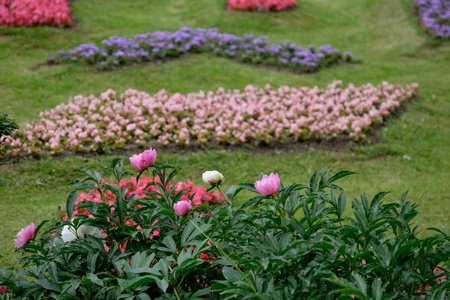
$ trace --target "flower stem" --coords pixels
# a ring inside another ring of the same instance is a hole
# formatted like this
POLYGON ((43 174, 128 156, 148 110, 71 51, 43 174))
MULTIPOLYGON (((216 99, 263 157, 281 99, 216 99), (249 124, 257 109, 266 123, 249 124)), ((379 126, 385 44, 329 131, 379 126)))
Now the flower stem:
POLYGON ((188 218, 191 223, 216 247, 219 251, 220 252, 225 256, 240 273, 249 284, 255 293, 257 292, 256 288, 254 286, 248 278, 243 272, 236 264, 220 247, 207 235, 189 218, 188 218))
POLYGON ((219 185, 217 185, 217 188, 219 191, 224 197, 231 206, 232 204, 231 202, 227 197, 222 191, 223 190, 221 190, 219 185))

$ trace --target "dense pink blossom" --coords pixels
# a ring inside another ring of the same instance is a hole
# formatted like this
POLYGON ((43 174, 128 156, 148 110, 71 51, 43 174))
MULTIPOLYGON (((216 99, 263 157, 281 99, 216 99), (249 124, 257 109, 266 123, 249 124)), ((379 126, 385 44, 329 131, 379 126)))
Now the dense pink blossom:
POLYGON ((145 150, 145 151, 139 154, 136 154, 129 158, 132 166, 139 170, 143 170, 149 167, 154 164, 155 161, 157 156, 157 153, 155 149, 150 148, 149 150, 145 150))
POLYGON ((15 247, 18 248, 19 248, 25 245, 33 238, 36 228, 34 223, 32 223, 27 226, 28 227, 23 228, 20 232, 17 233, 16 238, 14 241, 15 243, 15 247))
POLYGON ((29 27, 41 25, 58 26, 72 26, 72 18, 67 0, 0 0, 0 26, 11 27, 15 26, 20 27, 29 27))
POLYGON ((262 89, 249 85, 243 91, 219 89, 215 92, 201 92, 184 95, 178 93, 172 94, 162 90, 153 96, 134 90, 127 90, 118 97, 113 90, 109 90, 96 97, 92 95, 87 97, 77 96, 70 100, 68 104, 62 104, 49 111, 40 112, 40 122, 27 125, 6 139, 4 145, 11 156, 24 155, 38 155, 42 152, 52 154, 58 154, 68 150, 76 152, 101 151, 124 148, 126 144, 134 143, 145 148, 151 140, 155 140, 161 145, 177 144, 183 146, 194 144, 203 145, 213 142, 221 144, 235 145, 247 143, 266 144, 316 139, 350 138, 358 141, 377 124, 381 123, 407 101, 416 95, 417 84, 405 85, 394 85, 384 82, 378 86, 367 84, 357 87, 351 84, 344 88, 341 81, 335 81, 323 89, 317 88, 280 86, 277 90, 268 85, 262 89))
POLYGON ((263 175, 262 179, 255 182, 254 184, 257 192, 261 194, 262 195, 267 196, 275 194, 277 192, 280 185, 280 179, 278 174, 274 174, 272 172, 269 176, 267 175, 263 175))
MULTIPOLYGON (((0 294, 5 294, 7 290, 7 287, 5 286, 0 286, 0 294)), ((0 285, 2 283, 0 280, 0 285)))
MULTIPOLYGON (((217 192, 208 191, 200 185, 196 185, 188 179, 186 183, 178 182, 175 186, 174 195, 182 190, 186 190, 184 194, 181 196, 180 200, 185 201, 189 201, 192 197, 192 205, 207 205, 211 206, 220 205, 225 200, 221 194, 217 192)), ((157 191, 157 185, 152 185, 145 189, 148 184, 152 182, 152 178, 149 176, 142 176, 138 182, 136 182, 136 177, 131 177, 130 181, 124 180, 120 181, 119 186, 124 187, 128 190, 126 197, 127 200, 132 194, 136 194, 138 199, 149 196, 143 192, 146 191, 157 191)), ((88 210, 83 208, 79 208, 79 203, 86 201, 102 203, 103 201, 101 196, 97 190, 92 190, 87 193, 83 192, 79 193, 78 199, 75 203, 75 211, 73 215, 81 214, 92 217, 88 210)), ((104 196, 109 205, 113 205, 116 200, 116 196, 111 191, 107 191, 104 196)), ((64 214, 61 219, 67 219, 67 214, 64 214)), ((168 190, 172 187, 172 183, 168 183, 168 190)), ((109 182, 103 181, 103 183, 109 183, 114 184, 114 182, 109 182)), ((155 181, 159 182, 158 177, 155 181)))
POLYGON ((298 2, 295 0, 228 0, 228 10, 257 11, 259 8, 268 11, 280 11, 296 7, 298 2))
POLYGON ((180 216, 184 216, 188 214, 191 208, 191 201, 187 201, 181 200, 183 201, 179 201, 173 205, 174 210, 177 215, 180 216))

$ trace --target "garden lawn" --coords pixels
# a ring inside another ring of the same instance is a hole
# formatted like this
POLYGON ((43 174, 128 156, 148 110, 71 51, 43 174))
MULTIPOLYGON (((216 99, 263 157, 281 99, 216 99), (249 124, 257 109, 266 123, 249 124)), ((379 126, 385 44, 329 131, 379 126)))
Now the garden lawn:
MULTIPOLYGON (((199 0, 188 2, 179 0, 159 1, 80 0, 71 3, 74 20, 74 29, 61 29, 44 27, 30 28, 0 28, 0 111, 16 115, 21 126, 38 120, 39 112, 67 102, 70 96, 98 94, 112 88, 120 93, 129 88, 155 93, 163 88, 172 93, 184 93, 215 90, 219 87, 242 90, 247 84, 263 87, 267 82, 276 87, 283 85, 324 87, 334 80, 342 80, 345 85, 351 82, 358 86, 368 82, 378 84, 385 80, 394 83, 408 84, 416 81, 419 85, 419 99, 409 104, 405 112, 387 124, 381 132, 381 141, 362 146, 354 143, 347 151, 331 151, 325 146, 318 149, 286 150, 282 148, 255 152, 239 149, 192 152, 185 150, 174 152, 158 148, 158 162, 169 161, 172 165, 185 168, 175 182, 191 179, 196 184, 202 183, 201 174, 206 170, 216 169, 226 176, 225 189, 238 182, 255 182, 260 172, 278 172, 284 183, 305 183, 316 169, 351 170, 358 173, 340 182, 347 193, 348 200, 364 191, 371 196, 380 191, 392 191, 385 201, 398 201, 404 191, 409 190, 408 198, 419 204, 421 229, 442 224, 449 227, 450 187, 447 180, 450 176, 450 42, 432 47, 416 22, 412 13, 411 1, 369 0, 354 1, 350 0, 301 0, 297 9, 281 13, 226 12, 226 1, 199 0), (111 72, 101 72, 89 67, 77 65, 44 66, 47 55, 62 49, 73 48, 82 43, 95 43, 114 35, 124 36, 161 30, 175 31, 184 26, 209 28, 216 27, 221 31, 241 36, 245 33, 268 36, 270 42, 292 41, 302 46, 331 44, 334 48, 349 50, 363 63, 335 66, 307 76, 243 64, 208 54, 189 55, 172 61, 124 67, 111 72)), ((39 223, 44 219, 55 219, 64 212, 58 210, 58 205, 63 205, 70 189, 64 186, 78 176, 70 171, 77 166, 93 167, 100 171, 102 165, 107 165, 112 156, 82 157, 67 157, 37 160, 28 159, 12 164, 0 166, 0 176, 4 185, 0 188, 0 237, 0 266, 14 265, 18 257, 13 254, 13 240, 17 232, 31 222, 39 223)))

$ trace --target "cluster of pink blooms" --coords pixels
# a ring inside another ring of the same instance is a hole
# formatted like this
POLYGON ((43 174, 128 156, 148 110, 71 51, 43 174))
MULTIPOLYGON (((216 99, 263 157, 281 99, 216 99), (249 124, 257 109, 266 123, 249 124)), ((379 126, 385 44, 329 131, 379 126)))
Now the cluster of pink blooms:
MULTIPOLYGON (((178 182, 174 191, 175 194, 184 189, 187 190, 178 203, 183 202, 188 202, 191 197, 193 196, 191 203, 194 205, 206 205, 213 206, 222 204, 224 200, 223 196, 219 192, 206 191, 206 188, 199 185, 197 186, 191 181, 187 179, 187 183, 178 182)), ((143 192, 146 191, 157 191, 157 187, 153 185, 144 190, 148 183, 153 182, 151 177, 142 176, 137 184, 136 177, 131 177, 130 181, 124 180, 119 182, 119 187, 125 187, 128 191, 126 198, 128 199, 131 194, 136 194, 138 199, 149 196, 143 192)), ((99 192, 95 190, 92 190, 88 193, 81 192, 75 204, 76 209, 73 215, 83 214, 92 217, 92 216, 86 209, 77 207, 80 202, 88 201, 102 203, 103 201, 99 192)), ((111 191, 107 191, 104 196, 109 205, 114 205, 116 197, 111 191)), ((61 219, 67 219, 67 214, 64 214, 61 219)), ((169 182, 168 189, 169 189, 173 186, 169 182)), ((159 182, 159 178, 154 179, 159 182)), ((111 182, 102 182, 105 183, 113 183, 111 182)))
POLYGON ((0 25, 5 27, 22 26, 29 27, 42 25, 55 26, 72 26, 72 18, 67 0, 0 0, 0 25))
POLYGON ((262 9, 266 11, 282 11, 287 9, 294 8, 298 5, 296 0, 228 0, 228 10, 256 11, 259 9, 262 9))
POLYGON ((222 144, 264 143, 336 138, 347 136, 356 141, 364 137, 364 133, 370 131, 372 126, 380 123, 399 108, 401 104, 416 95, 418 84, 405 85, 394 85, 384 82, 378 86, 366 84, 358 88, 352 84, 344 88, 341 81, 335 81, 324 89, 303 87, 295 88, 287 86, 282 86, 276 89, 267 84, 264 89, 248 85, 244 91, 219 89, 215 92, 201 92, 184 95, 178 93, 171 95, 163 90, 152 96, 144 92, 129 89, 118 97, 113 90, 109 90, 96 97, 92 95, 88 97, 77 96, 66 104, 62 104, 49 111, 41 112, 39 123, 29 124, 6 139, 5 147, 13 157, 22 154, 39 155, 43 149, 52 154, 57 154, 69 149, 74 152, 103 151, 122 148, 128 143, 134 143, 144 148, 150 140, 155 139, 163 146, 174 143, 184 147, 192 142, 202 145, 212 141, 222 144))

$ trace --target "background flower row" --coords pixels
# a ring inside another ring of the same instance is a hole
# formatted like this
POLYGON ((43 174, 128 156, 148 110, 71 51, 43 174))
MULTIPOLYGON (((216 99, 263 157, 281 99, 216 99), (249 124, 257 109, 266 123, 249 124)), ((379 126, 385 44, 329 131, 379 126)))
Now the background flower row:
POLYGON ((71 14, 67 0, 0 0, 0 25, 5 27, 20 26, 30 27, 39 25, 58 26, 72 26, 72 19, 71 14))
POLYGON ((297 7, 297 0, 228 0, 228 10, 256 11, 260 10, 265 11, 281 11, 297 7))
POLYGON ((61 153, 66 150, 77 152, 96 151, 107 151, 113 148, 122 148, 131 142, 144 147, 153 139, 162 145, 176 144, 184 146, 191 143, 206 144, 212 141, 223 144, 262 143, 283 142, 289 140, 322 139, 337 138, 342 134, 358 141, 375 124, 382 123, 385 118, 398 109, 401 104, 414 96, 417 90, 417 84, 395 86, 385 82, 376 87, 369 83, 357 88, 351 84, 344 89, 341 81, 335 81, 324 89, 303 87, 295 88, 284 86, 274 90, 269 84, 263 89, 248 85, 244 91, 218 89, 216 93, 202 91, 186 95, 176 94, 170 95, 164 89, 153 96, 134 90, 129 90, 117 97, 113 90, 109 90, 97 97, 92 95, 88 97, 77 96, 66 104, 62 104, 49 111, 42 112, 38 123, 27 125, 6 140, 6 147, 12 155, 19 155, 22 151, 36 156, 43 150, 47 150, 51 154, 61 153))
POLYGON ((422 22, 425 27, 430 31, 432 35, 441 38, 446 39, 450 38, 450 0, 416 0, 416 5, 422 22))
POLYGON ((292 42, 287 41, 279 44, 274 43, 270 44, 267 37, 262 36, 256 37, 252 34, 245 34, 243 38, 227 33, 220 33, 216 27, 208 29, 183 27, 177 32, 159 31, 127 37, 114 36, 101 42, 101 47, 91 43, 80 45, 72 50, 60 50, 56 56, 48 56, 48 63, 75 62, 85 64, 95 64, 100 68, 105 69, 120 65, 157 59, 178 57, 186 53, 212 52, 218 55, 236 59, 242 62, 247 63, 270 65, 308 72, 340 62, 344 59, 348 61, 352 60, 352 54, 348 52, 343 53, 327 44, 318 48, 313 45, 304 48, 292 42))

